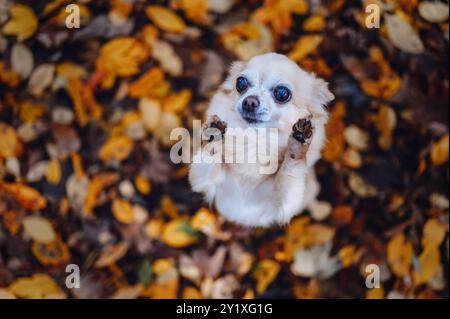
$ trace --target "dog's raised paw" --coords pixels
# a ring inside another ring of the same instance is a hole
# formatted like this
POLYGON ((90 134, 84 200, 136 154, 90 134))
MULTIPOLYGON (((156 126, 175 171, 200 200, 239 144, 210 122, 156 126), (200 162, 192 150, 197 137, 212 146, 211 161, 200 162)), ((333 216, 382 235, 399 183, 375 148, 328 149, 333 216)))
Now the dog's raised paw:
POLYGON ((213 115, 210 121, 204 124, 203 127, 203 136, 206 136, 206 142, 218 141, 219 140, 223 137, 226 131, 227 126, 226 122, 221 120, 217 115, 213 115))
POLYGON ((209 127, 214 128, 216 128, 221 132, 222 136, 224 135, 227 127, 227 123, 226 122, 221 120, 217 115, 213 115, 209 127))
POLYGON ((307 117, 309 118, 299 119, 293 126, 292 131, 292 135, 294 139, 303 144, 310 144, 313 136, 314 130, 314 128, 311 121, 311 117, 307 117))

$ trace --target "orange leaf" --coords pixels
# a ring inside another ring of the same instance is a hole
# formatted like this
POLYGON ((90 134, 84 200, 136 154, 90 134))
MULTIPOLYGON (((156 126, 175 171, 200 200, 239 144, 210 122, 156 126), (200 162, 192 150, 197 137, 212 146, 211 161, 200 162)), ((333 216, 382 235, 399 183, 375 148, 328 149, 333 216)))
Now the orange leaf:
POLYGON ((14 198, 20 205, 26 209, 35 210, 39 210, 44 208, 47 204, 46 200, 38 191, 33 188, 23 184, 19 183, 4 183, 0 182, 0 190, 2 190, 14 198))
POLYGON ((441 165, 447 162, 448 161, 449 153, 449 134, 445 134, 447 135, 442 136, 439 140, 432 145, 431 151, 430 155, 432 163, 435 165, 441 165))
POLYGON ((149 18, 160 28, 165 31, 170 32, 183 32, 186 28, 184 21, 174 12, 162 6, 155 5, 151 5, 146 8, 146 13, 149 18))
POLYGON ((99 155, 100 159, 104 161, 109 161, 114 160, 121 161, 127 158, 131 152, 133 148, 133 141, 129 137, 125 136, 114 136, 109 138, 105 144, 100 148, 99 155))
POLYGON ((3 123, 0 123, 0 158, 16 157, 21 155, 23 149, 21 141, 20 141, 15 129, 7 124, 3 123))
POLYGON ((400 277, 404 277, 409 275, 413 256, 413 246, 411 242, 405 238, 404 233, 398 233, 393 237, 392 237, 387 246, 387 257, 388 261, 393 273, 400 277))

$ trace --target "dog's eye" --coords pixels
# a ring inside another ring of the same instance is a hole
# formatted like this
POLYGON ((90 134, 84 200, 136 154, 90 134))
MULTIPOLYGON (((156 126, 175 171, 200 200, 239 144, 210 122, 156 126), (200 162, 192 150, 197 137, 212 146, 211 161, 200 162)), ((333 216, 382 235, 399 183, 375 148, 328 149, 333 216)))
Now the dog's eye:
POLYGON ((285 103, 289 101, 290 100, 292 95, 290 90, 287 87, 283 86, 278 86, 274 89, 273 93, 275 100, 280 103, 285 103))
POLYGON ((236 83, 236 88, 239 93, 241 93, 246 90, 249 86, 249 84, 248 80, 244 77, 238 77, 236 83))

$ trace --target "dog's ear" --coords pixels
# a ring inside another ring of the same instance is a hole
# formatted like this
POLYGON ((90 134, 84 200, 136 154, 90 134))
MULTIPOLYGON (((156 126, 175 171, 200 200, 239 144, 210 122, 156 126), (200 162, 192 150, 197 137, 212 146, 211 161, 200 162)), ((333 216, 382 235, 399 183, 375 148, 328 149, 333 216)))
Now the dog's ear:
POLYGON ((229 93, 234 89, 236 80, 241 71, 243 70, 245 63, 241 61, 234 61, 230 66, 227 78, 226 79, 222 85, 221 88, 225 93, 229 93))
POLYGON ((321 79, 317 78, 313 74, 314 80, 313 78, 312 93, 312 100, 310 104, 310 110, 314 115, 319 116, 327 116, 326 106, 329 102, 333 101, 335 97, 328 88, 328 83, 321 79))

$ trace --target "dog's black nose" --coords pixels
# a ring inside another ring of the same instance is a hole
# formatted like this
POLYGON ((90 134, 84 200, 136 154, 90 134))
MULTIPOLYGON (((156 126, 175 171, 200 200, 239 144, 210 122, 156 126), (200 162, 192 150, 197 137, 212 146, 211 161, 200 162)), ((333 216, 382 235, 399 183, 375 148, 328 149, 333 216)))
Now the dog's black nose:
POLYGON ((254 96, 247 96, 243 101, 243 110, 250 113, 255 112, 256 110, 259 106, 260 105, 258 97, 254 96))

